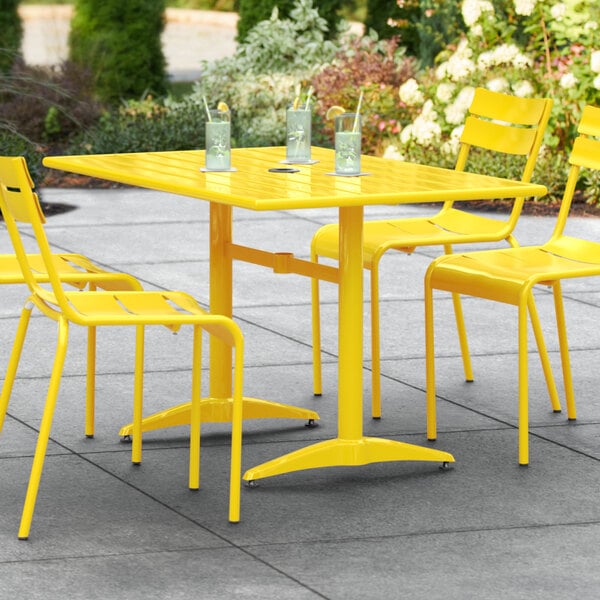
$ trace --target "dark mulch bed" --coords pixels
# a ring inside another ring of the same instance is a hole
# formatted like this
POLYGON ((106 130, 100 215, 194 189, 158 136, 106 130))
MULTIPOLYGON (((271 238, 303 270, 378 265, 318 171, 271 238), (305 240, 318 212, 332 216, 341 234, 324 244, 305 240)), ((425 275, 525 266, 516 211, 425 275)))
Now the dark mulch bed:
POLYGON ((56 170, 47 170, 40 187, 59 188, 74 188, 97 189, 109 189, 125 187, 124 185, 92 177, 68 173, 56 170))
MULTIPOLYGON (((524 204, 522 214, 538 216, 549 216, 556 215, 560 207, 560 203, 548 203, 541 201, 526 201, 524 204)), ((585 197, 581 192, 576 192, 573 199, 570 215, 584 217, 600 217, 600 206, 590 205, 585 202, 585 197)), ((484 200, 482 201, 474 201, 467 203, 472 210, 497 213, 506 213, 510 207, 510 203, 501 200, 491 201, 484 200)))

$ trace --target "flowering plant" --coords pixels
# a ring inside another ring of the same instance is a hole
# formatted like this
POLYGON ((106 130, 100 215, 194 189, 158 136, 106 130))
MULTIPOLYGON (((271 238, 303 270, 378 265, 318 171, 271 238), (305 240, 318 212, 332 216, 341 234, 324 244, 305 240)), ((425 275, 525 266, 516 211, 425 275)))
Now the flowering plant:
MULTIPOLYGON (((442 148, 440 163, 456 153, 461 127, 476 86, 524 97, 553 97, 554 105, 545 140, 546 165, 555 164, 550 154, 569 153, 583 106, 600 102, 600 4, 594 0, 462 0, 462 16, 467 29, 463 37, 438 55, 435 65, 399 88, 399 103, 411 105, 415 113, 412 122, 405 125, 397 138, 390 141, 390 148, 385 151, 388 156, 401 156, 413 159, 421 154, 424 148, 442 148)), ((548 166, 544 177, 565 179, 563 174, 548 166)), ((539 163, 544 164, 544 152, 539 163)))

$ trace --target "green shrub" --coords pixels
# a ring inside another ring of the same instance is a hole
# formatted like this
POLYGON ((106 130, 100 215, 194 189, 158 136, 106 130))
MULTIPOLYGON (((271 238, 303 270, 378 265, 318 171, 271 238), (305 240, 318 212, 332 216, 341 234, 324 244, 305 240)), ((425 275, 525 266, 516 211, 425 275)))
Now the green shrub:
POLYGON ((340 10, 345 2, 342 0, 319 0, 317 7, 319 12, 319 15, 324 18, 327 24, 327 30, 326 37, 330 39, 336 37, 336 33, 341 23, 340 10))
POLYGON ((165 0, 104 0, 100 2, 93 0, 76 0, 69 39, 70 59, 80 65, 89 67, 94 73, 96 91, 100 99, 106 102, 115 102, 123 99, 134 98, 139 99, 150 93, 161 95, 166 92, 166 78, 165 61, 161 44, 161 34, 164 28, 165 0))
POLYGON ((268 19, 260 22, 249 32, 245 42, 239 45, 236 54, 233 58, 215 61, 213 70, 225 64, 231 64, 238 73, 250 72, 260 74, 277 72, 292 73, 300 70, 309 71, 332 59, 339 47, 333 42, 326 39, 327 24, 311 0, 295 0, 294 5, 288 17, 282 17, 276 12, 268 19))
POLYGON ((239 43, 245 42, 247 36, 251 29, 257 25, 261 21, 270 19, 274 8, 277 7, 279 18, 284 19, 288 17, 293 5, 293 0, 239 0, 239 17, 237 25, 237 38, 239 43))
POLYGON ((436 56, 449 44, 457 41, 465 30, 465 26, 462 17, 460 7, 462 0, 448 0, 441 2, 434 0, 421 0, 420 5, 420 16, 415 25, 418 35, 419 42, 417 56, 421 66, 430 66, 434 64, 436 56))
POLYGON ((340 48, 339 44, 325 38, 326 24, 312 5, 312 0, 296 0, 289 18, 283 19, 275 16, 260 23, 250 31, 245 42, 239 45, 235 56, 204 64, 202 77, 195 87, 193 95, 199 102, 204 95, 213 106, 219 101, 227 102, 232 112, 232 135, 238 146, 269 145, 283 144, 285 139, 285 108, 293 99, 300 84, 306 92, 311 76, 323 66, 331 61, 340 48))
POLYGON ((96 126, 87 130, 75 139, 69 148, 69 152, 75 154, 92 154, 131 152, 184 150, 204 148, 204 135, 205 113, 201 102, 189 98, 180 102, 156 101, 150 97, 142 101, 129 101, 120 108, 106 113, 101 118, 96 126))
POLYGON ((401 44, 406 47, 408 54, 415 56, 418 50, 419 42, 418 34, 414 26, 414 22, 420 13, 418 0, 408 0, 402 3, 402 8, 398 3, 387 0, 367 0, 367 14, 365 20, 366 30, 373 29, 381 39, 388 39, 394 36, 400 36, 401 44), (402 32, 398 32, 398 26, 402 26, 402 32), (388 23, 395 23, 398 25, 392 25, 388 23))
POLYGON ((365 24, 367 30, 371 28, 375 30, 381 38, 390 38, 396 36, 400 37, 400 44, 406 47, 408 55, 418 57, 420 64, 424 66, 431 66, 437 54, 445 48, 447 44, 454 42, 458 39, 465 28, 461 15, 461 0, 450 0, 443 2, 436 0, 408 0, 392 4, 387 0, 368 0, 365 24))
MULTIPOLYGON (((238 34, 237 38, 239 42, 246 42, 248 34, 256 25, 262 21, 271 19, 273 9, 277 7, 277 18, 286 20, 290 17, 295 4, 294 0, 239 0, 239 18, 237 26, 238 34)), ((317 7, 320 16, 324 19, 327 26, 325 37, 330 39, 334 38, 341 20, 339 13, 343 0, 319 0, 317 7)), ((301 46, 296 51, 302 51, 301 46)))
POLYGON ((2 40, 0 50, 0 72, 8 72, 13 65, 20 51, 23 34, 23 28, 21 20, 17 10, 19 4, 19 0, 0 0, 0 30, 2 36, 2 40))
POLYGON ((239 147, 279 145, 285 143, 285 107, 293 100, 299 79, 293 76, 280 73, 257 75, 245 73, 228 80, 220 85, 216 79, 204 80, 194 96, 199 99, 203 96, 211 99, 211 106, 218 101, 225 101, 232 109, 232 143, 239 147))
POLYGON ((43 169, 41 162, 44 155, 44 148, 32 142, 25 137, 14 131, 9 129, 7 125, 0 123, 0 156, 24 156, 27 162, 32 178, 36 182, 41 181, 43 169))

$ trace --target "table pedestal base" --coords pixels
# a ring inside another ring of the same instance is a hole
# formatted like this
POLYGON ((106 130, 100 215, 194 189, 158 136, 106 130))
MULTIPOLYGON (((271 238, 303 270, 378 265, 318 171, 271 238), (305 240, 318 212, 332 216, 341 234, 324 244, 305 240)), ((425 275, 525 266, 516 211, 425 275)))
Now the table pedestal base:
MULTIPOLYGON (((309 421, 319 420, 319 415, 315 411, 255 398, 243 397, 243 419, 274 418, 284 418, 301 419, 309 421)), ((142 421, 142 432, 150 431, 168 427, 190 424, 191 402, 186 402, 146 417, 142 421)), ((201 422, 232 422, 232 398, 227 399, 207 397, 201 400, 201 422)), ((119 436, 126 437, 133 434, 133 424, 131 423, 122 427, 119 432, 119 436)))
POLYGON ((249 481, 300 470, 323 467, 340 466, 358 466, 377 462, 400 461, 429 461, 445 463, 455 462, 453 456, 449 453, 438 450, 386 439, 367 437, 356 439, 344 439, 338 438, 317 443, 295 451, 252 468, 243 475, 244 480, 249 481))

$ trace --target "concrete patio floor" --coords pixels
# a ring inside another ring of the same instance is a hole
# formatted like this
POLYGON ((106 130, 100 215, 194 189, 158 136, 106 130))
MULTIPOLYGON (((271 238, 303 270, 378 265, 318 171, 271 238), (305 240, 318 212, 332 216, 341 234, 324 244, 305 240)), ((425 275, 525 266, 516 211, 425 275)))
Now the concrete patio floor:
MULTIPOLYGON (((131 466, 129 445, 119 439, 119 427, 131 420, 133 332, 108 328, 99 332, 96 438, 84 438, 85 333, 74 327, 29 541, 17 541, 17 530, 55 345, 56 327, 41 316, 33 317, 0 444, 0 597, 9 599, 278 599, 566 599, 598 596, 600 545, 600 400, 595 366, 600 358, 600 280, 572 281, 564 286, 578 413, 576 423, 552 412, 532 343, 530 384, 531 460, 530 467, 517 466, 516 310, 512 307, 466 298, 464 304, 477 380, 465 384, 448 296, 440 294, 436 303, 439 436, 434 446, 455 454, 455 468, 443 473, 436 464, 409 462, 303 471, 263 480, 255 489, 242 488, 242 521, 234 526, 227 521, 228 426, 203 425, 201 491, 187 490, 188 429, 180 427, 145 434, 143 465, 131 466)), ((324 395, 312 396, 309 281, 293 275, 277 275, 255 266, 235 263, 234 316, 246 336, 245 394, 316 409, 322 417, 317 428, 292 420, 247 421, 244 430, 243 469, 336 433, 337 289, 324 283, 324 395)), ((84 253, 103 265, 133 273, 150 289, 183 289, 205 302, 208 297, 208 204, 197 200, 137 189, 81 190, 43 189, 43 201, 71 204, 74 210, 49 217, 46 230, 56 250, 84 253)), ((368 303, 365 307, 364 432, 426 446, 422 279, 434 250, 388 255, 382 261, 383 419, 371 420, 368 303)), ((145 414, 188 400, 190 347, 187 331, 175 336, 159 328, 147 332, 145 414)), ((319 225, 336 220, 335 209, 260 214, 242 211, 234 212, 234 236, 239 242, 308 256, 310 238, 319 225)), ((3 286, 0 313, 0 373, 4 371, 26 290, 19 286, 3 286)), ((523 217, 516 233, 522 243, 544 242, 553 227, 553 217, 523 217)), ((560 372, 550 293, 542 289, 536 295, 557 377, 560 372)), ((600 220, 574 218, 569 230, 599 239, 600 220)), ((424 214, 430 207, 369 208, 367 216, 424 214)), ((11 252, 6 231, 0 238, 0 252, 11 252)))

